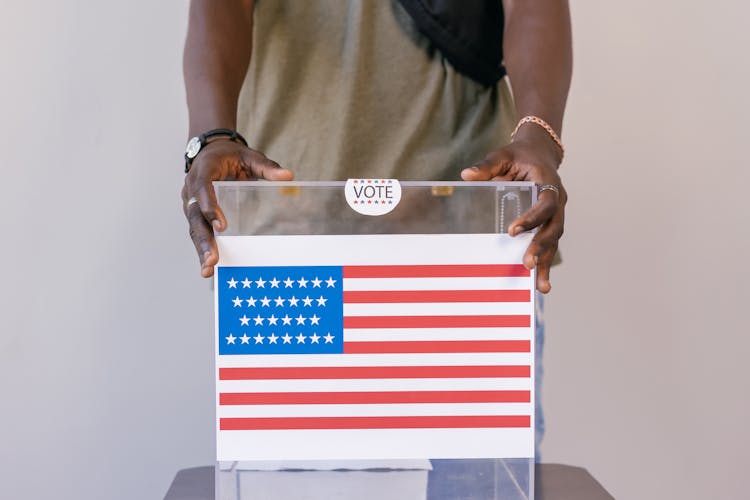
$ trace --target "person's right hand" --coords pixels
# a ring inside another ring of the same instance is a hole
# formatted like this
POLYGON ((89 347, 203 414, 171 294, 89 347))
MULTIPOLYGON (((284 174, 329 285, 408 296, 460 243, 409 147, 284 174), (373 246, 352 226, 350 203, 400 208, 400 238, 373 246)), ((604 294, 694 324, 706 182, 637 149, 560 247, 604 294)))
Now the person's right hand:
POLYGON ((259 152, 230 140, 219 139, 210 143, 203 148, 193 162, 182 190, 183 209, 189 225, 189 233, 198 254, 201 266, 201 276, 206 277, 212 276, 214 267, 218 261, 218 251, 213 232, 226 230, 226 218, 218 204, 212 182, 226 180, 248 180, 261 179, 281 181, 293 180, 294 175, 292 171, 282 168, 278 164, 259 152))

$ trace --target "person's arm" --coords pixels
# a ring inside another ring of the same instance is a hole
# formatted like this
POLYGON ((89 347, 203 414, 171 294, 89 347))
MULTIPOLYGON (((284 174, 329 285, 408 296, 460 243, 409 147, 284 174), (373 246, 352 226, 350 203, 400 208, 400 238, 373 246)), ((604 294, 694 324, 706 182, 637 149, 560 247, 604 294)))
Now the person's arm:
MULTIPOLYGON (((184 53, 183 66, 189 117, 189 138, 217 128, 235 129, 238 97, 250 62, 252 43, 253 0, 191 0, 189 21, 184 53)), ((202 276, 207 277, 213 275, 213 266, 218 262, 218 252, 214 237, 214 230, 221 231, 226 228, 226 219, 217 202, 212 182, 218 180, 262 178, 272 180, 290 180, 293 176, 291 171, 283 169, 260 153, 230 140, 219 139, 211 142, 200 151, 192 163, 182 191, 183 207, 190 229, 190 234, 199 256, 202 276)))
MULTIPOLYGON (((536 116, 544 120, 560 135, 564 111, 572 73, 572 46, 569 9, 567 0, 503 0, 505 19, 503 47, 505 65, 513 92, 517 117, 536 116)), ((552 185, 558 188, 559 194, 552 190, 541 191, 535 205, 510 225, 509 233, 513 236, 534 228, 539 228, 524 257, 525 267, 537 269, 537 289, 544 293, 550 291, 549 272, 564 227, 564 212, 567 196, 557 171, 562 159, 562 151, 546 130, 533 122, 522 125, 510 144, 490 153, 483 161, 462 171, 463 180, 519 180, 532 181, 539 185, 552 185)))

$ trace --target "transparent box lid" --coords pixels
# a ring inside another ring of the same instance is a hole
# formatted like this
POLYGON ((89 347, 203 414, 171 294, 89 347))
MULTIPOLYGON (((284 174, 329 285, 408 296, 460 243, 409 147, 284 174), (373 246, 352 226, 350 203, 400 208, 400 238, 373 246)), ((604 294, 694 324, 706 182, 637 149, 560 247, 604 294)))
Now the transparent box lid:
POLYGON ((530 182, 435 182, 405 181, 400 183, 402 191, 401 201, 390 213, 379 216, 362 215, 350 208, 344 195, 345 182, 280 182, 258 181, 228 182, 215 182, 218 200, 227 218, 228 226, 223 236, 241 235, 326 234, 428 234, 505 233, 510 223, 532 205, 536 198, 536 186, 530 182))

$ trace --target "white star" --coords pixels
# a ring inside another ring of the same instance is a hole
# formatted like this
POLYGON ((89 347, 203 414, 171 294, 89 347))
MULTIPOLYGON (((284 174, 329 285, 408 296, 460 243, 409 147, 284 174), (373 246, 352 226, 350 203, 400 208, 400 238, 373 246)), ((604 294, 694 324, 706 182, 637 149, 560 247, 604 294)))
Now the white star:
POLYGON ((274 277, 270 282, 271 286, 271 288, 278 288, 279 286, 280 281, 278 280, 274 277))
POLYGON ((235 344, 236 338, 230 331, 229 337, 228 335, 226 338, 227 344, 235 344))
POLYGON ((285 288, 291 288, 293 285, 293 279, 292 281, 290 277, 287 277, 287 279, 283 281, 285 288))
POLYGON ((261 299, 261 303, 263 307, 269 307, 271 299, 270 299, 265 296, 261 299))
POLYGON ((246 299, 247 305, 247 307, 255 307, 256 303, 256 298, 255 300, 252 296, 248 299, 246 299))
POLYGON ((234 307, 241 307, 242 303, 242 299, 239 298, 239 297, 235 297, 237 298, 233 299, 234 307))
POLYGON ((300 316, 294 319, 298 320, 297 321, 297 325, 303 325, 305 324, 306 318, 304 317, 300 314, 300 316))
POLYGON ((327 301, 326 297, 325 299, 322 295, 317 299, 316 299, 318 303, 318 306, 325 307, 327 301))
POLYGON ((245 333, 244 332, 242 337, 240 337, 240 339, 242 344, 249 344, 250 337, 245 333))
POLYGON ((264 337, 258 332, 256 336, 254 338, 256 344, 262 344, 265 337, 264 337))
POLYGON ((300 344, 304 344, 305 342, 306 337, 301 333, 297 336, 296 335, 297 343, 300 344))
POLYGON ((318 325, 319 323, 320 318, 319 318, 315 315, 314 315, 310 318, 311 324, 312 325, 318 325))
POLYGON ((268 337, 270 345, 271 344, 276 344, 278 339, 278 335, 277 337, 274 332, 268 337))
POLYGON ((259 277, 259 279, 255 281, 256 284, 258 288, 264 288, 266 281, 263 280, 262 277, 259 277))
POLYGON ((306 288, 307 283, 308 281, 303 278, 305 277, 303 277, 299 280, 297 280, 297 282, 300 288, 306 288))
POLYGON ((278 318, 277 318, 272 314, 268 319, 269 325, 276 325, 278 320, 278 318))
POLYGON ((286 317, 281 318, 283 322, 283 325, 291 325, 291 321, 292 319, 288 314, 284 316, 286 317))
POLYGON ((246 276, 245 279, 241 282, 243 286, 243 288, 250 288, 252 283, 246 276))
POLYGON ((327 287, 334 287, 336 282, 337 281, 332 278, 333 277, 329 277, 329 278, 327 281, 326 279, 327 287))
POLYGON ((306 296, 303 300, 304 306, 311 306, 312 302, 313 298, 312 300, 309 296, 306 296))
POLYGON ((227 281, 229 288, 236 288, 236 286, 238 282, 232 277, 229 281, 227 281))
POLYGON ((248 326, 250 318, 249 318, 245 315, 242 316, 244 317, 239 318, 240 322, 241 322, 241 326, 248 326))
POLYGON ((277 307, 283 307, 285 300, 280 296, 275 299, 275 303, 277 307))
POLYGON ((299 299, 295 298, 297 297, 292 296, 289 300, 288 298, 290 308, 291 307, 293 307, 297 306, 299 299))
POLYGON ((312 343, 318 344, 319 342, 320 336, 317 335, 317 333, 313 333, 313 334, 310 338, 312 343))
POLYGON ((320 284, 323 282, 317 277, 313 280, 312 281, 313 287, 320 287, 320 284))
POLYGON ((287 333, 285 333, 285 334, 282 338, 284 344, 291 343, 291 339, 292 337, 287 333))
POLYGON ((325 337, 324 335, 325 343, 333 343, 334 338, 329 331, 325 337))
POLYGON ((255 326, 262 325, 264 320, 264 318, 263 318, 258 314, 259 315, 255 318, 253 318, 255 322, 255 326))

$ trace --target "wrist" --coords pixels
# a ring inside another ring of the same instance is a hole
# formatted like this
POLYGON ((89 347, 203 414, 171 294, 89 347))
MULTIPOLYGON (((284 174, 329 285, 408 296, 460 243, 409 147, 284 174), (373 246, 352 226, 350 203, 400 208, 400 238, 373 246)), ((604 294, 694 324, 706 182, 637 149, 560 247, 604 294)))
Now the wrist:
POLYGON ((219 141, 230 141, 247 147, 248 143, 242 135, 234 129, 218 128, 220 129, 211 129, 191 138, 188 142, 184 156, 185 162, 185 173, 188 174, 193 161, 198 155, 202 151, 210 144, 219 141))
POLYGON ((564 156, 564 148, 560 139, 556 132, 542 120, 532 117, 526 117, 521 120, 511 136, 511 143, 523 143, 532 145, 536 150, 547 153, 554 159, 558 166, 562 161, 564 156), (533 120, 524 121, 529 118, 533 118, 533 120))

